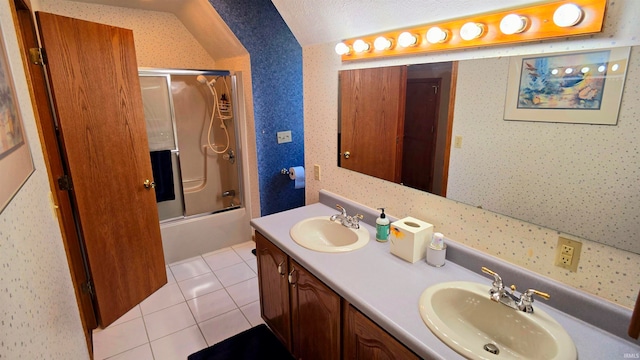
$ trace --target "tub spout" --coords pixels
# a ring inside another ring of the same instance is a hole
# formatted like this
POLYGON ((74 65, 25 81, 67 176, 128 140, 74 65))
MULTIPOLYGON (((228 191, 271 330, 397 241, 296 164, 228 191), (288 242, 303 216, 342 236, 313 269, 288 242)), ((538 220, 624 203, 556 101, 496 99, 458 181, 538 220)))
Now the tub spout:
POLYGON ((234 197, 235 195, 235 190, 227 190, 229 191, 225 191, 222 193, 222 197, 234 197))

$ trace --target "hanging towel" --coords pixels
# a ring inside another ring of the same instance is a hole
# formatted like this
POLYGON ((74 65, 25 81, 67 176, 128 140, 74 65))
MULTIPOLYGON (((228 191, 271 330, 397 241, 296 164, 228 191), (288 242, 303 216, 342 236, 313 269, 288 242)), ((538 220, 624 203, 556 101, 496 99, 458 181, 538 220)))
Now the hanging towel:
POLYGON ((164 201, 175 200, 175 196, 172 165, 171 150, 163 150, 161 151, 154 151, 150 152, 152 170, 155 183, 156 201, 160 202, 164 201))

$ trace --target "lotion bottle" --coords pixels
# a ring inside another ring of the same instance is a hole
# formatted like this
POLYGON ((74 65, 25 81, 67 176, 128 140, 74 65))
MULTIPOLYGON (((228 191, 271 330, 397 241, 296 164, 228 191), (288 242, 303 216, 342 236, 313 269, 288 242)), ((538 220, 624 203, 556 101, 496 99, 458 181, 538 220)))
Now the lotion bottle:
POLYGON ((390 221, 386 216, 384 212, 384 208, 377 208, 382 211, 380 215, 376 220, 376 240, 379 242, 384 242, 388 241, 390 230, 390 221))

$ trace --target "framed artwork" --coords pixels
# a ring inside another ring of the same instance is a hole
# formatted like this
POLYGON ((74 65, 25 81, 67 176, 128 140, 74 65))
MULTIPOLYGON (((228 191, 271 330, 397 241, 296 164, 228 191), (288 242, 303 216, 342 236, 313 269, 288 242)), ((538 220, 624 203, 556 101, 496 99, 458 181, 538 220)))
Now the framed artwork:
POLYGON ((0 158, 0 213, 4 210, 7 205, 34 171, 33 163, 29 147, 26 141, 23 125, 7 57, 3 36, 0 36, 0 158))
POLYGON ((617 48, 555 54, 540 56, 523 56, 510 59, 504 116, 504 120, 515 120, 548 122, 616 125, 629 61, 630 47, 617 48))

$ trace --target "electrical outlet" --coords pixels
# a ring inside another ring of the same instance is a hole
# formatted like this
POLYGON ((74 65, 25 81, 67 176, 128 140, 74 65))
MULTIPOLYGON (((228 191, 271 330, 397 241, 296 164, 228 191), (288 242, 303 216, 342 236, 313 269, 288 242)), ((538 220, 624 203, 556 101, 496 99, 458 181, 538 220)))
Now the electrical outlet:
POLYGON ((573 255, 574 249, 573 247, 565 244, 564 243, 561 247, 561 254, 563 255, 567 255, 571 257, 573 255))
POLYGON ((564 268, 573 272, 577 272, 577 271, 582 243, 580 242, 562 237, 559 236, 556 251, 555 265, 559 267, 564 268))
POLYGON ((278 144, 287 143, 292 142, 292 135, 290 130, 286 131, 277 132, 277 140, 278 144))
POLYGON ((454 141, 454 147, 457 148, 462 148, 462 136, 455 136, 454 141))
POLYGON ((321 170, 320 165, 316 164, 314 164, 314 179, 316 180, 320 180, 321 178, 321 170))

